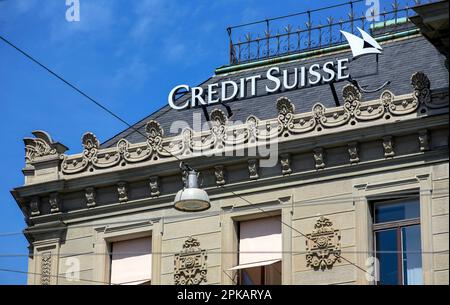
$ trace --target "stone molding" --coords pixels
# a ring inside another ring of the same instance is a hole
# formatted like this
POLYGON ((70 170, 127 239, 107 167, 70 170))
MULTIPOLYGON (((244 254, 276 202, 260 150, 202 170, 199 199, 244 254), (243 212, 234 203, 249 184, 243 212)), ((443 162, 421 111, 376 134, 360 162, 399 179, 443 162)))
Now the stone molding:
POLYGON ((190 158, 213 153, 244 144, 251 144, 257 141, 268 141, 276 139, 280 141, 291 141, 307 136, 316 136, 321 132, 347 126, 356 126, 373 121, 379 121, 383 124, 393 117, 400 117, 414 114, 419 115, 420 110, 435 109, 447 107, 449 101, 444 98, 437 98, 435 102, 431 97, 430 84, 428 77, 423 72, 415 72, 411 78, 412 93, 398 96, 387 90, 382 92, 379 99, 368 101, 363 101, 362 95, 354 85, 348 84, 343 89, 344 106, 327 108, 320 103, 314 105, 311 112, 296 114, 294 105, 288 98, 282 97, 276 101, 278 116, 274 119, 260 120, 254 116, 249 116, 244 124, 238 125, 229 124, 226 116, 220 109, 215 109, 210 113, 211 123, 211 129, 203 132, 195 132, 189 128, 184 129, 180 135, 172 137, 164 137, 164 130, 158 122, 151 120, 145 126, 147 141, 133 144, 124 139, 120 140, 114 148, 99 149, 98 141, 92 133, 86 133, 81 140, 84 148, 83 154, 69 155, 60 154, 62 174, 69 175, 86 172, 91 172, 141 162, 156 162, 166 159, 170 161, 174 160, 173 154, 179 158, 190 158))

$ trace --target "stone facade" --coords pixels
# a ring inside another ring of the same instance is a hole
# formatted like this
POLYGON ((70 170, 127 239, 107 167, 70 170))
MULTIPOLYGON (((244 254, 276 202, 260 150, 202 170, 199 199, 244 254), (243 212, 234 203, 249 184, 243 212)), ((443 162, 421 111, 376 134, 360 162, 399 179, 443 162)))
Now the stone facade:
POLYGON ((25 232, 31 247, 28 284, 105 284, 109 282, 109 245, 115 241, 146 236, 152 236, 152 284, 234 284, 235 272, 228 270, 237 264, 237 236, 236 222, 272 215, 281 215, 283 245, 282 284, 372 284, 365 271, 369 253, 373 250, 370 214, 370 201, 377 196, 415 194, 420 198, 423 276, 426 284, 448 284, 449 211, 448 188, 448 88, 432 88, 428 75, 418 71, 410 76, 410 92, 398 95, 386 90, 370 101, 352 84, 347 84, 342 91, 343 106, 328 107, 316 102, 309 111, 297 113, 293 103, 287 96, 273 101, 274 117, 262 120, 250 115, 241 125, 227 125, 227 115, 217 109, 211 110, 212 128, 201 134, 189 128, 174 136, 164 136, 164 128, 154 119, 145 124, 146 141, 132 143, 124 138, 111 147, 102 147, 93 133, 86 133, 82 138, 83 153, 66 156, 64 147, 44 133, 35 132, 36 139, 26 139, 25 184, 13 190, 13 195, 27 218, 28 227, 25 232), (181 157, 201 172, 203 185, 211 200, 211 209, 188 215, 173 208, 174 194, 183 187, 178 165, 181 157), (205 156, 200 153, 225 152, 232 145, 253 146, 255 139, 278 138, 278 156, 276 167, 262 167, 260 156, 205 156), (74 258, 78 264, 77 281, 68 276, 74 258))

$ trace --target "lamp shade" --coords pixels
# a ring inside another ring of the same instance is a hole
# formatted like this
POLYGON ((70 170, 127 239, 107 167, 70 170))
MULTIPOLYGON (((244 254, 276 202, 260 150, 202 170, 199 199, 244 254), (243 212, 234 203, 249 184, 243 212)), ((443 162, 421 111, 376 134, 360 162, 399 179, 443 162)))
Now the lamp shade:
POLYGON ((178 191, 175 197, 174 204, 175 209, 182 211, 190 212, 194 212, 206 210, 210 207, 210 201, 208 196, 206 192, 198 187, 198 173, 194 170, 190 169, 192 170, 186 171, 184 180, 185 186, 182 190, 178 191))
POLYGON ((186 188, 179 191, 178 192, 175 197, 174 204, 175 209, 182 211, 193 212, 207 210, 210 206, 210 201, 206 191, 196 188, 186 188))

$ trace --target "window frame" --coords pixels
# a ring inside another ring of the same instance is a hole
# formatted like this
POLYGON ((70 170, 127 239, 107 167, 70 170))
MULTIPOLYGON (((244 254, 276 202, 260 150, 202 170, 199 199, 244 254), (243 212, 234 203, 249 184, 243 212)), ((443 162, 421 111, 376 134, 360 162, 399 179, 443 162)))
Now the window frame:
MULTIPOLYGON (((234 217, 233 221, 235 228, 237 246, 236 244, 237 254, 237 264, 239 264, 240 245, 241 227, 241 222, 263 219, 273 217, 279 217, 280 221, 282 241, 282 251, 283 249, 283 219, 283 215, 275 210, 274 214, 271 213, 267 215, 261 213, 255 214, 246 215, 242 218, 243 217, 234 217)), ((239 269, 236 273, 236 279, 235 281, 236 285, 243 286, 242 280, 243 278, 243 271, 250 268, 239 269)), ((266 268, 269 266, 259 266, 261 269, 261 285, 269 285, 266 282, 266 268)), ((280 261, 281 268, 280 272, 280 276, 281 280, 280 285, 284 284, 283 283, 283 257, 280 261)))
MULTIPOLYGON (((113 248, 115 243, 120 242, 143 238, 149 238, 150 240, 151 253, 152 259, 152 263, 151 274, 152 278, 138 285, 152 285, 153 279, 153 268, 154 270, 153 263, 153 236, 151 233, 150 235, 146 234, 145 235, 138 237, 122 236, 119 240, 115 239, 108 241, 107 245, 109 253, 108 268, 108 281, 109 285, 113 285, 111 282, 113 257, 113 253, 114 249, 113 248)), ((121 285, 123 284, 118 284, 121 285)))
MULTIPOLYGON (((405 285, 404 281, 403 250, 403 246, 402 229, 406 227, 417 225, 421 226, 420 200, 420 195, 412 195, 405 198, 401 198, 380 200, 373 200, 370 204, 370 208, 372 220, 372 236, 374 252, 376 257, 378 256, 378 252, 376 234, 379 232, 396 229, 396 237, 397 243, 396 247, 397 251, 397 285, 405 285), (400 220, 390 221, 378 223, 375 222, 375 209, 377 205, 389 204, 402 202, 407 200, 417 200, 419 207, 419 217, 400 220)), ((380 285, 380 275, 379 264, 376 270, 377 274, 377 278, 376 285, 380 285)), ((423 260, 422 262, 422 271, 423 269, 423 260)), ((422 240, 422 233, 420 237, 422 240)))

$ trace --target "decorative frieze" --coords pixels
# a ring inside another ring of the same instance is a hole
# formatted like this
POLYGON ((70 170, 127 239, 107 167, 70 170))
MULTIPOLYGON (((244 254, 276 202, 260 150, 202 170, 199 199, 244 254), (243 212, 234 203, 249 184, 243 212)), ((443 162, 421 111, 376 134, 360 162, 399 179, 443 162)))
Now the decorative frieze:
POLYGON ((438 102, 431 100, 430 83, 426 75, 421 72, 417 72, 411 77, 412 93, 398 96, 387 90, 383 91, 378 99, 362 102, 362 94, 354 84, 347 84, 343 89, 342 94, 344 102, 343 107, 333 107, 328 109, 320 103, 314 104, 310 112, 296 114, 294 105, 287 97, 281 97, 275 102, 278 113, 277 118, 262 121, 251 115, 245 123, 237 125, 227 123, 227 118, 221 109, 215 109, 210 113, 211 123, 211 129, 201 133, 195 132, 189 128, 184 129, 181 134, 173 137, 164 138, 164 131, 158 122, 151 120, 146 125, 147 140, 140 143, 129 143, 125 138, 118 141, 117 146, 103 149, 99 148, 98 142, 93 134, 88 133, 83 136, 84 153, 71 156, 62 155, 61 171, 65 174, 72 174, 120 166, 125 166, 129 163, 156 161, 160 159, 197 154, 209 154, 214 150, 272 139, 286 140, 297 139, 301 136, 308 136, 308 133, 327 131, 347 125, 352 126, 361 123, 378 120, 389 120, 394 116, 398 118, 416 113, 420 105, 432 109, 448 107, 448 98, 444 105, 441 98, 438 102), (270 127, 277 124, 277 128, 270 127))
POLYGON ((151 177, 150 178, 149 186, 150 188, 150 193, 151 197, 156 197, 160 195, 160 190, 159 177, 155 176, 151 177))
POLYGON ((215 177, 216 185, 221 186, 219 185, 223 185, 226 183, 225 178, 225 171, 224 166, 220 165, 214 167, 214 173, 215 177))
POLYGON ((280 155, 280 159, 281 169, 283 175, 288 175, 292 173, 291 164, 291 158, 290 154, 286 153, 280 155))
POLYGON ((250 159, 249 161, 248 159, 248 164, 249 178, 252 180, 258 179, 259 177, 258 170, 259 172, 259 167, 258 160, 256 159, 250 159))
POLYGON ((327 218, 321 216, 316 222, 312 231, 312 233, 306 235, 306 261, 307 267, 311 267, 317 270, 321 269, 332 268, 335 262, 340 262, 341 258, 340 231, 333 228, 333 223, 327 218))
POLYGON ((385 136, 387 137, 383 137, 383 141, 384 157, 386 158, 393 157, 395 156, 394 145, 394 141, 392 136, 385 136))
POLYGON ((190 237, 183 243, 183 248, 180 253, 175 254, 174 265, 174 285, 197 285, 203 282, 207 282, 207 257, 206 250, 201 250, 199 241, 196 238, 190 237))
POLYGON ((36 216, 40 215, 40 198, 37 196, 36 196, 31 199, 30 204, 31 216, 36 216))
POLYGON ((41 254, 41 271, 40 284, 43 285, 50 285, 51 283, 51 277, 52 261, 52 257, 51 252, 45 252, 41 254))
POLYGON ((55 213, 60 212, 60 205, 58 193, 51 193, 49 197, 49 201, 51 212, 51 213, 55 213))
POLYGON ((421 130, 418 135, 419 143, 419 147, 421 152, 427 151, 430 149, 429 140, 429 134, 427 130, 421 130))
POLYGON ((85 188, 85 196, 86 206, 89 207, 94 207, 96 204, 96 200, 95 202, 96 195, 95 188, 93 187, 89 187, 85 188))
POLYGON ((119 182, 117 185, 118 198, 119 202, 124 202, 128 201, 128 193, 127 186, 126 182, 119 182))
POLYGON ((348 144, 348 149, 349 159, 350 163, 357 163, 360 161, 359 156, 359 147, 357 142, 352 142, 348 144))
POLYGON ((315 163, 315 168, 317 169, 321 169, 325 168, 325 154, 323 148, 319 147, 313 150, 313 155, 315 163))

